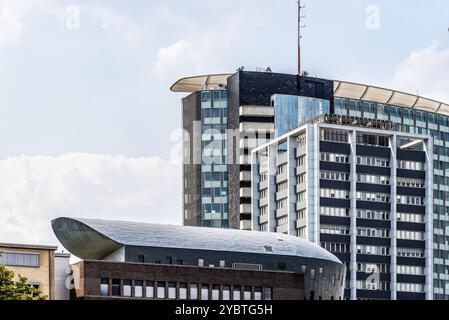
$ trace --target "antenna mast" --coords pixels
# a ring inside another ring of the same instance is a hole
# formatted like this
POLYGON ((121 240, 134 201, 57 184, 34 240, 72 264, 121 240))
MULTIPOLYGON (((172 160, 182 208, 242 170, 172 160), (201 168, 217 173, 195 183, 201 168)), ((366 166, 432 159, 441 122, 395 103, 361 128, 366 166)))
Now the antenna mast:
POLYGON ((301 0, 297 0, 298 10, 298 75, 300 76, 302 71, 301 66, 301 45, 302 33, 301 29, 305 28, 305 25, 302 25, 302 19, 304 19, 306 17, 301 14, 301 10, 305 8, 306 7, 301 5, 301 0))

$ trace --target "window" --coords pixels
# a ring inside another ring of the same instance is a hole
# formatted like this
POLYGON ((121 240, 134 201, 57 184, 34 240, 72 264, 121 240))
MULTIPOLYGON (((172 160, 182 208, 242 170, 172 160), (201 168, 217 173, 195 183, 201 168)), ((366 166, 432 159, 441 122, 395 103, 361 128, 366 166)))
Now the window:
POLYGON ((357 245, 357 252, 358 254, 375 255, 379 255, 386 256, 390 254, 390 250, 389 247, 378 246, 364 245, 357 245))
POLYGON ((154 282, 152 281, 146 281, 146 298, 149 299, 154 299, 154 282))
POLYGON ((320 160, 326 162, 348 163, 349 163, 349 155, 344 154, 340 154, 328 153, 322 152, 320 155, 320 160))
POLYGON ((185 283, 180 283, 179 286, 179 299, 182 300, 186 300, 187 298, 187 284, 185 283))
POLYGON ((176 283, 170 282, 168 285, 168 299, 176 299, 176 283))
POLYGON ((136 280, 135 282, 134 293, 135 291, 134 296, 137 298, 142 298, 143 296, 143 281, 139 280, 136 280))
POLYGON ((389 185, 390 183, 389 177, 387 176, 383 176, 364 174, 357 174, 357 182, 361 183, 374 184, 389 185))
POLYGON ((345 235, 349 235, 349 228, 348 226, 332 225, 321 225, 320 228, 320 233, 326 234, 345 235))
POLYGON ((330 216, 345 217, 349 217, 349 209, 344 208, 328 207, 320 207, 320 213, 321 215, 330 216))
POLYGON ((402 265, 398 265, 397 268, 397 272, 398 274, 415 275, 419 275, 417 276, 423 275, 425 274, 425 270, 423 266, 418 266, 402 265))
POLYGON ((203 267, 204 265, 204 260, 203 259, 199 259, 198 262, 198 266, 203 267))
POLYGON ((390 218, 390 213, 385 211, 370 210, 366 210, 358 209, 357 212, 357 218, 363 219, 378 220, 389 220, 390 218))
POLYGON ((166 297, 165 282, 158 282, 157 285, 157 298, 160 299, 165 299, 166 297))
POLYGON ((320 196, 323 198, 328 198, 345 199, 349 199, 350 192, 348 190, 338 189, 331 189, 321 188, 320 191, 320 196))
POLYGON ((144 263, 145 262, 144 255, 138 255, 138 262, 140 263, 144 263))
POLYGON ((420 223, 424 223, 425 221, 425 216, 420 214, 402 213, 398 213, 397 216, 397 220, 400 221, 405 222, 420 223))
POLYGON ((100 291, 102 296, 108 296, 109 294, 109 279, 103 278, 102 277, 100 287, 100 291))
POLYGON ((398 177, 397 180, 398 187, 399 186, 405 187, 420 188, 424 188, 425 186, 425 181, 421 179, 406 178, 402 177, 398 177))
POLYGON ((374 202, 378 202, 389 203, 390 201, 390 195, 388 194, 377 193, 363 192, 358 192, 356 193, 357 197, 357 200, 362 201, 374 202))
POLYGON ((368 166, 385 167, 390 167, 390 160, 386 158, 381 158, 365 156, 358 156, 357 159, 357 164, 360 165, 368 166))
POLYGON ((357 133, 357 144, 367 145, 383 147, 389 147, 389 137, 387 136, 374 135, 370 134, 360 133, 361 132, 357 133))
POLYGON ((113 279, 112 282, 112 296, 121 296, 121 281, 118 279, 113 279))
POLYGON ((404 292, 416 293, 420 293, 424 292, 424 284, 412 283, 397 283, 397 291, 404 292))
POLYGON ((196 284, 190 284, 190 300, 198 300, 198 285, 196 284))
POLYGON ((230 286, 224 285, 226 286, 223 286, 222 296, 222 300, 226 301, 230 300, 230 295, 231 289, 230 291, 230 286))
POLYGON ((424 256, 424 250, 420 249, 402 248, 398 248, 397 251, 398 251, 398 255, 399 257, 418 258, 423 258, 424 256))
POLYGON ((28 267, 38 268, 40 266, 39 262, 40 258, 40 254, 24 253, 3 252, 0 256, 0 264, 7 266, 28 267))
POLYGON ((398 204, 415 205, 419 205, 421 206, 425 204, 425 198, 417 196, 409 196, 403 195, 399 195, 398 194, 397 199, 398 204))
POLYGON ((316 270, 312 268, 311 270, 310 268, 310 280, 315 280, 316 276, 315 271, 316 270))
POLYGON ((262 289, 261 287, 258 287, 254 288, 254 300, 262 300, 262 289))
POLYGON ((264 300, 272 300, 272 289, 270 288, 264 288, 264 300))
POLYGON ((244 290, 244 300, 251 300, 251 287, 246 287, 245 285, 244 290))
POLYGON ((349 173, 344 172, 332 171, 321 171, 320 176, 320 178, 324 180, 343 181, 349 181, 349 173))
POLYGON ((241 300, 241 287, 239 286, 234 286, 233 293, 233 300, 241 300))
POLYGON ((213 285, 212 288, 212 300, 220 300, 220 286, 218 285, 213 285))
POLYGON ((201 287, 201 300, 209 300, 209 285, 207 284, 202 284, 201 287))
POLYGON ((398 169, 402 169, 411 170, 420 171, 424 170, 424 163, 422 162, 410 161, 402 160, 398 160, 397 167, 398 165, 398 169))
POLYGON ((131 297, 132 295, 132 281, 130 280, 124 280, 123 283, 123 296, 126 297, 131 297))
POLYGON ((398 239, 408 240, 412 240, 423 241, 425 236, 424 232, 412 231, 399 230, 398 229, 397 234, 398 239))
POLYGON ((390 236, 390 231, 387 229, 372 228, 358 227, 357 230, 357 235, 363 237, 370 237, 385 238, 389 238, 390 236))
POLYGON ((348 132, 339 130, 329 129, 321 129, 320 134, 320 140, 323 141, 337 142, 344 143, 348 143, 348 132))

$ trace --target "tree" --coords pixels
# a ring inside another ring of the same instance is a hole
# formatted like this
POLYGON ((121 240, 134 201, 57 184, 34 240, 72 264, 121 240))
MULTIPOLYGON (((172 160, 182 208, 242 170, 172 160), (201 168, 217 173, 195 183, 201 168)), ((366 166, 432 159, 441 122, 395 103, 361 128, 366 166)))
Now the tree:
POLYGON ((0 300, 44 300, 48 297, 42 295, 41 291, 29 285, 26 278, 18 275, 18 279, 14 282, 14 272, 9 270, 4 266, 0 264, 0 300))

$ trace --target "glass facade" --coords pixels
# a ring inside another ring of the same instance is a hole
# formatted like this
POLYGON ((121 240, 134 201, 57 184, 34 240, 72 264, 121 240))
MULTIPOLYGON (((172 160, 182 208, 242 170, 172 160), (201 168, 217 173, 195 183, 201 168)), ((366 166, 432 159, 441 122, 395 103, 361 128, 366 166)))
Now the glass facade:
POLYGON ((277 131, 277 136, 281 136, 289 131, 310 120, 322 114, 330 114, 330 101, 321 99, 300 96, 284 95, 277 94, 272 96, 271 101, 272 105, 275 109, 275 127, 277 131))
POLYGON ((202 141, 201 149, 202 153, 201 176, 201 195, 202 227, 228 228, 228 173, 226 157, 227 157, 227 138, 226 134, 227 124, 227 90, 216 90, 214 91, 205 91, 201 92, 201 121, 202 141))
POLYGON ((445 300, 449 299, 449 117, 433 113, 402 107, 336 97, 334 113, 338 115, 360 117, 371 119, 379 119, 393 122, 396 131, 420 134, 428 134, 432 136, 434 140, 434 298, 440 300, 445 300))

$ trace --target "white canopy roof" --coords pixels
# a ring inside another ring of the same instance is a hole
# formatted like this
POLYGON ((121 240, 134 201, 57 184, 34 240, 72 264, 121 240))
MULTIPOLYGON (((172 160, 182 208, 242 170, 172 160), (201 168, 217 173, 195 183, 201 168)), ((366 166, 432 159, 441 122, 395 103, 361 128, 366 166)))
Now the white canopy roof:
POLYGON ((227 83, 227 78, 232 74, 215 74, 213 75, 205 75, 189 77, 183 78, 177 81, 170 89, 174 92, 185 92, 189 93, 204 90, 210 90, 219 88, 220 85, 226 87, 227 83))

